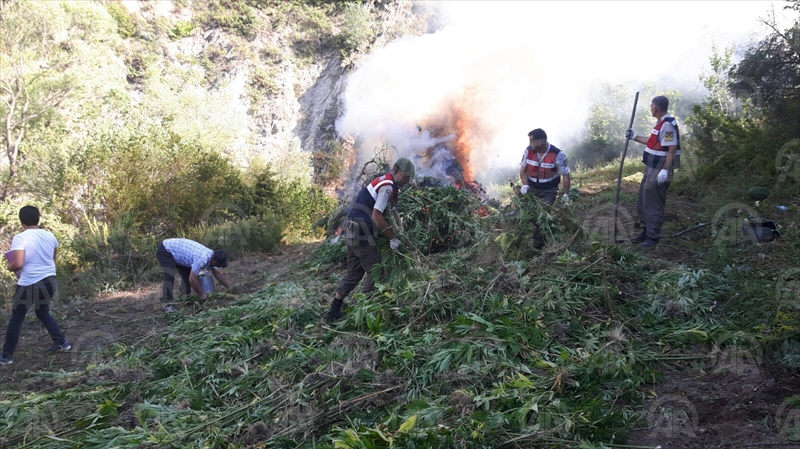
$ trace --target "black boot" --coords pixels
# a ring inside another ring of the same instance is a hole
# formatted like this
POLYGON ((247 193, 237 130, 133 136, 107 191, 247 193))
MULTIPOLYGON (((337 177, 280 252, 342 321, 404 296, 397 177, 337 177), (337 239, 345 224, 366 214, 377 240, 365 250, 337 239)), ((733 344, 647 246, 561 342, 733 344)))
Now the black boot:
POLYGON ((659 243, 659 239, 655 239, 647 238, 646 240, 638 245, 638 247, 643 249, 650 248, 651 248, 659 243))
POLYGON ((324 319, 326 323, 330 323, 339 319, 343 317, 344 315, 342 311, 343 299, 337 299, 334 297, 329 310, 325 315, 324 319))
POLYGON ((647 231, 643 230, 640 234, 635 237, 631 239, 631 242, 635 244, 641 243, 647 240, 647 231))

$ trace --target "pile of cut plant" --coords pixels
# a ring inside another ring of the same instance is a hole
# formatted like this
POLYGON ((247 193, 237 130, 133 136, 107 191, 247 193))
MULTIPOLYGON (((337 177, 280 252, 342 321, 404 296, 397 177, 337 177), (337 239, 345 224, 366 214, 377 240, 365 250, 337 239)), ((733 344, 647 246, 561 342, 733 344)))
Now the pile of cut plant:
POLYGON ((663 363, 683 356, 694 343, 711 344, 729 325, 713 306, 728 296, 730 287, 716 274, 683 266, 661 267, 651 260, 646 267, 632 254, 594 241, 582 231, 570 209, 550 207, 529 196, 479 215, 480 202, 469 193, 448 186, 404 191, 398 207, 406 228, 400 253, 392 253, 384 242, 383 274, 373 295, 355 294, 348 298, 345 318, 329 326, 320 319, 343 268, 344 242, 322 242, 307 264, 294 270, 291 281, 276 282, 227 306, 174 317, 167 334, 152 346, 115 346, 104 353, 104 358, 79 372, 39 372, 31 375, 49 379, 55 387, 41 392, 9 391, 0 394, 0 445, 43 448, 180 447, 432 448, 565 447, 598 448, 625 445, 627 431, 644 425, 644 388, 657 380, 663 363), (548 243, 542 251, 531 249, 532 225, 539 225, 548 243))

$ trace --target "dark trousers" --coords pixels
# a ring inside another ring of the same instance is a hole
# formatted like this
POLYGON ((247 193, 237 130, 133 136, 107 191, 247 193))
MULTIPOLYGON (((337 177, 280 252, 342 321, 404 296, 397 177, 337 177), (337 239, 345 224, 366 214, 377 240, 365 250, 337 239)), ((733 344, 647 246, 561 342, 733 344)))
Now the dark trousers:
MULTIPOLYGON (((546 189, 537 189, 531 186, 530 190, 536 198, 538 198, 550 205, 553 205, 557 196, 558 188, 546 189)), ((543 247, 545 242, 541 231, 538 226, 534 225, 533 238, 534 246, 539 247, 543 247)))
POLYGON ((660 171, 658 168, 647 167, 641 182, 637 202, 637 209, 639 221, 642 229, 646 230, 647 238, 657 240, 661 239, 661 231, 664 219, 667 193, 673 173, 669 173, 666 183, 658 184, 657 180, 657 176, 660 171))
POLYGON ((374 280, 371 274, 373 267, 381 262, 380 254, 375 244, 361 244, 361 239, 346 239, 347 249, 347 272, 340 281, 337 287, 336 292, 341 298, 345 298, 357 285, 363 279, 366 272, 367 275, 363 282, 361 292, 366 293, 374 289, 374 280))
POLYGON ((59 326, 49 310, 49 305, 57 290, 56 276, 51 276, 29 286, 22 286, 18 285, 16 289, 2 353, 4 356, 11 357, 16 349, 24 320, 28 310, 33 308, 37 317, 41 321, 56 344, 62 344, 66 341, 59 326))
POLYGON ((174 301, 173 291, 176 271, 180 274, 183 282, 181 292, 184 295, 188 295, 191 290, 189 279, 191 271, 190 267, 177 264, 174 258, 165 248, 163 243, 159 243, 156 256, 163 273, 162 293, 161 302, 170 302, 174 301))

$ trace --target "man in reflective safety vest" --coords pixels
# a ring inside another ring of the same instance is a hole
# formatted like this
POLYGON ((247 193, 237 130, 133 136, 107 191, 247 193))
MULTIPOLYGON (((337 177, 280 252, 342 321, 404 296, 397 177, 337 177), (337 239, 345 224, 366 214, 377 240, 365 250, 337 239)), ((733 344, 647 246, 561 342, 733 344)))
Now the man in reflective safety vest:
POLYGON ((657 120, 656 124, 648 137, 638 136, 630 128, 626 132, 626 138, 646 145, 643 157, 645 171, 640 186, 637 203, 638 215, 641 226, 644 230, 631 241, 638 244, 642 248, 652 247, 660 242, 667 192, 673 176, 673 168, 677 168, 679 163, 680 147, 678 125, 676 120, 668 114, 669 99, 663 96, 656 96, 651 103, 651 113, 657 120))
MULTIPOLYGON (((522 185, 520 193, 525 194, 531 192, 537 197, 551 205, 555 202, 558 191, 558 187, 563 176, 564 184, 562 199, 564 204, 569 204, 570 172, 566 154, 558 148, 548 142, 545 131, 537 128, 528 133, 529 145, 525 150, 521 162, 519 175, 522 185)), ((534 246, 541 249, 544 245, 544 240, 538 227, 534 232, 534 246)))
POLYGON ((347 271, 339 283, 329 310, 325 316, 325 322, 331 322, 343 316, 342 310, 344 298, 352 291, 363 278, 362 292, 366 293, 374 289, 374 280, 371 275, 373 267, 382 261, 376 245, 376 238, 381 235, 389 239, 391 249, 396 252, 401 244, 396 235, 403 225, 395 207, 398 195, 398 188, 406 185, 415 174, 415 167, 408 158, 400 158, 394 165, 392 171, 374 179, 360 190, 350 210, 343 226, 343 231, 347 248, 347 271), (391 206, 395 222, 400 229, 394 229, 388 225, 383 215, 387 206, 391 206))

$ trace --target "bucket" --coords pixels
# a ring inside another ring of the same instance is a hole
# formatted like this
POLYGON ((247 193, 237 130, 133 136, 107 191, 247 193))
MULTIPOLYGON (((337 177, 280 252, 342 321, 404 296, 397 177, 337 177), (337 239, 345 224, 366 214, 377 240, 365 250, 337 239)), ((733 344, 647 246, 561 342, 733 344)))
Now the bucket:
POLYGON ((745 237, 754 243, 769 242, 783 235, 778 231, 776 223, 772 220, 755 223, 750 223, 744 226, 743 230, 745 237))
POLYGON ((215 289, 215 285, 213 277, 211 273, 206 271, 206 272, 200 274, 198 277, 201 289, 205 294, 209 294, 214 293, 215 289))

